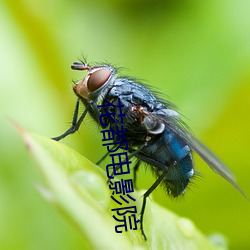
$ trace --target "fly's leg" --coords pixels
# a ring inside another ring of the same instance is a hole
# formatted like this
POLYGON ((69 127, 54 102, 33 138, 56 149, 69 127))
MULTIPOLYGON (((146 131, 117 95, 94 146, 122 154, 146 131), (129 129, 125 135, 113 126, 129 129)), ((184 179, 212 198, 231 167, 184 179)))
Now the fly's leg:
POLYGON ((71 127, 64 133, 62 135, 52 138, 54 140, 58 141, 75 132, 79 129, 80 126, 88 111, 89 107, 88 105, 80 117, 78 121, 77 118, 78 120, 79 104, 79 98, 76 103, 71 127))
POLYGON ((140 228, 145 241, 147 240, 147 239, 146 235, 144 231, 143 224, 144 214, 146 206, 146 200, 149 195, 153 192, 162 181, 165 176, 167 173, 167 171, 164 171, 166 172, 162 172, 164 173, 158 177, 158 178, 148 190, 144 193, 143 198, 142 206, 140 216, 140 228))
MULTIPOLYGON (((147 142, 144 143, 144 144, 140 146, 137 150, 135 150, 131 153, 128 155, 128 160, 132 158, 134 156, 141 150, 146 146, 147 146, 147 142)), ((118 166, 115 167, 115 171, 119 170, 120 168, 119 164, 118 166)), ((112 178, 114 175, 114 170, 111 174, 112 178)), ((110 181, 110 177, 107 181, 107 183, 108 185, 110 181)), ((136 169, 137 170, 140 164, 140 162, 137 167, 135 165, 136 169)), ((135 176, 135 171, 134 174, 135 176)), ((137 163, 136 164, 137 166, 137 163)))
MULTIPOLYGON (((140 228, 144 239, 146 242, 147 238, 146 235, 144 231, 143 224, 144 214, 146 206, 146 201, 148 197, 157 187, 162 181, 166 175, 167 174, 167 170, 165 167, 165 170, 158 178, 148 190, 144 193, 143 198, 142 206, 140 216, 140 228)), ((147 142, 144 143, 144 144, 139 147, 139 148, 128 155, 128 159, 132 158, 134 156, 140 152, 146 145, 147 147, 147 142)), ((134 169, 134 178, 136 181, 136 172, 138 169, 141 163, 141 161, 137 161, 135 166, 134 169)), ((118 166, 115 167, 115 171, 119 170, 120 168, 119 164, 118 166)), ((107 181, 107 185, 110 181, 110 177, 107 181)), ((114 170, 111 174, 112 177, 114 174, 114 170)))
POLYGON ((107 152, 100 160, 96 162, 96 165, 98 165, 108 156, 110 152, 107 152))
POLYGON ((81 115, 79 119, 78 120, 78 116, 79 110, 80 100, 78 99, 76 103, 76 104, 75 108, 72 122, 71 126, 66 132, 59 136, 52 138, 54 140, 58 141, 64 138, 70 134, 75 133, 79 128, 86 115, 90 108, 92 108, 93 113, 94 111, 94 116, 98 118, 96 119, 100 119, 98 117, 100 116, 100 112, 98 108, 96 103, 94 101, 90 101, 87 105, 85 110, 84 111, 81 115))
POLYGON ((106 122, 106 125, 102 125, 101 121, 100 120, 101 118, 100 119, 101 114, 100 110, 98 108, 97 103, 96 103, 92 100, 91 99, 88 103, 88 104, 91 108, 92 114, 93 115, 95 120, 98 121, 100 121, 100 123, 101 127, 104 128, 108 126, 108 118, 104 117, 103 118, 105 124, 106 122))
MULTIPOLYGON (((98 165, 108 156, 110 152, 107 152, 97 163, 96 161, 96 165, 98 165)), ((114 149, 116 145, 115 145, 110 149, 113 150, 114 149)))
MULTIPOLYGON (((111 173, 111 177, 115 176, 114 175, 114 172, 117 171, 121 168, 120 167, 119 164, 118 166, 115 166, 115 170, 115 171, 114 171, 111 173)), ((111 178, 108 178, 106 183, 109 184, 109 183, 111 179, 111 178)))
POLYGON ((137 173, 138 170, 141 163, 140 159, 139 161, 138 159, 133 169, 133 179, 134 187, 136 188, 137 173))

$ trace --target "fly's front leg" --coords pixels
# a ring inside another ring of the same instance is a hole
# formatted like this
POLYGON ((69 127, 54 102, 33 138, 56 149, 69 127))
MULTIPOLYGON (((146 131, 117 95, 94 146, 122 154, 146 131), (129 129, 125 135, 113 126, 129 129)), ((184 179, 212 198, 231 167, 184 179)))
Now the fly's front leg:
POLYGON ((108 120, 104 118, 104 123, 106 123, 106 125, 102 125, 102 123, 100 121, 100 117, 102 113, 100 111, 97 105, 97 103, 96 103, 92 100, 90 100, 88 104, 90 105, 91 109, 91 114, 96 121, 100 124, 102 128, 106 128, 108 125, 108 120))
POLYGON ((79 98, 76 103, 71 127, 64 133, 62 135, 52 138, 54 140, 58 141, 64 138, 70 134, 75 133, 79 128, 88 111, 89 111, 89 105, 86 106, 86 108, 80 117, 78 121, 77 118, 78 120, 79 104, 80 103, 79 98))

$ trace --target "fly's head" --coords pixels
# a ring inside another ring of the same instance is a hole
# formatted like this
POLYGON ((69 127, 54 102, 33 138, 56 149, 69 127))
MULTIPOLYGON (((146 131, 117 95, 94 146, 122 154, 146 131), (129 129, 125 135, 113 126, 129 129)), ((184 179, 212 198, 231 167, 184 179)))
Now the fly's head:
POLYGON ((81 62, 74 62, 71 67, 72 69, 77 70, 86 70, 87 72, 86 76, 83 79, 76 83, 73 89, 76 95, 82 99, 89 100, 91 96, 95 96, 97 99, 101 92, 104 93, 103 91, 105 87, 112 83, 115 77, 116 77, 115 70, 114 68, 108 65, 93 66, 89 66, 88 64, 81 62))

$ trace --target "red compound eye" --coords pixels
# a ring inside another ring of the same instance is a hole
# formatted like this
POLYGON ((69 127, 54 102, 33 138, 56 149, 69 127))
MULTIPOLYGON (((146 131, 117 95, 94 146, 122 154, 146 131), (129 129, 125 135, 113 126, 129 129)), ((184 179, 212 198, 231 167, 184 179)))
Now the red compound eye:
POLYGON ((99 88, 107 81, 110 76, 111 72, 107 69, 103 68, 103 69, 98 70, 93 73, 90 75, 88 80, 87 85, 89 91, 92 92, 98 89, 99 88))

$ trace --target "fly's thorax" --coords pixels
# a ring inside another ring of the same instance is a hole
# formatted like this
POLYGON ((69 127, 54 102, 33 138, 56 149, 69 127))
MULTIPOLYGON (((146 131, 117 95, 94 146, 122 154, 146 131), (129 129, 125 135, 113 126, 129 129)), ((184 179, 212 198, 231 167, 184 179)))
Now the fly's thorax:
POLYGON ((108 90, 108 88, 115 80, 117 76, 114 68, 108 65, 90 67, 86 65, 85 64, 83 68, 82 66, 82 70, 88 70, 88 71, 86 75, 83 79, 76 83, 73 89, 76 95, 81 99, 90 100, 94 100, 97 102, 99 102, 104 99, 105 96, 108 90))

